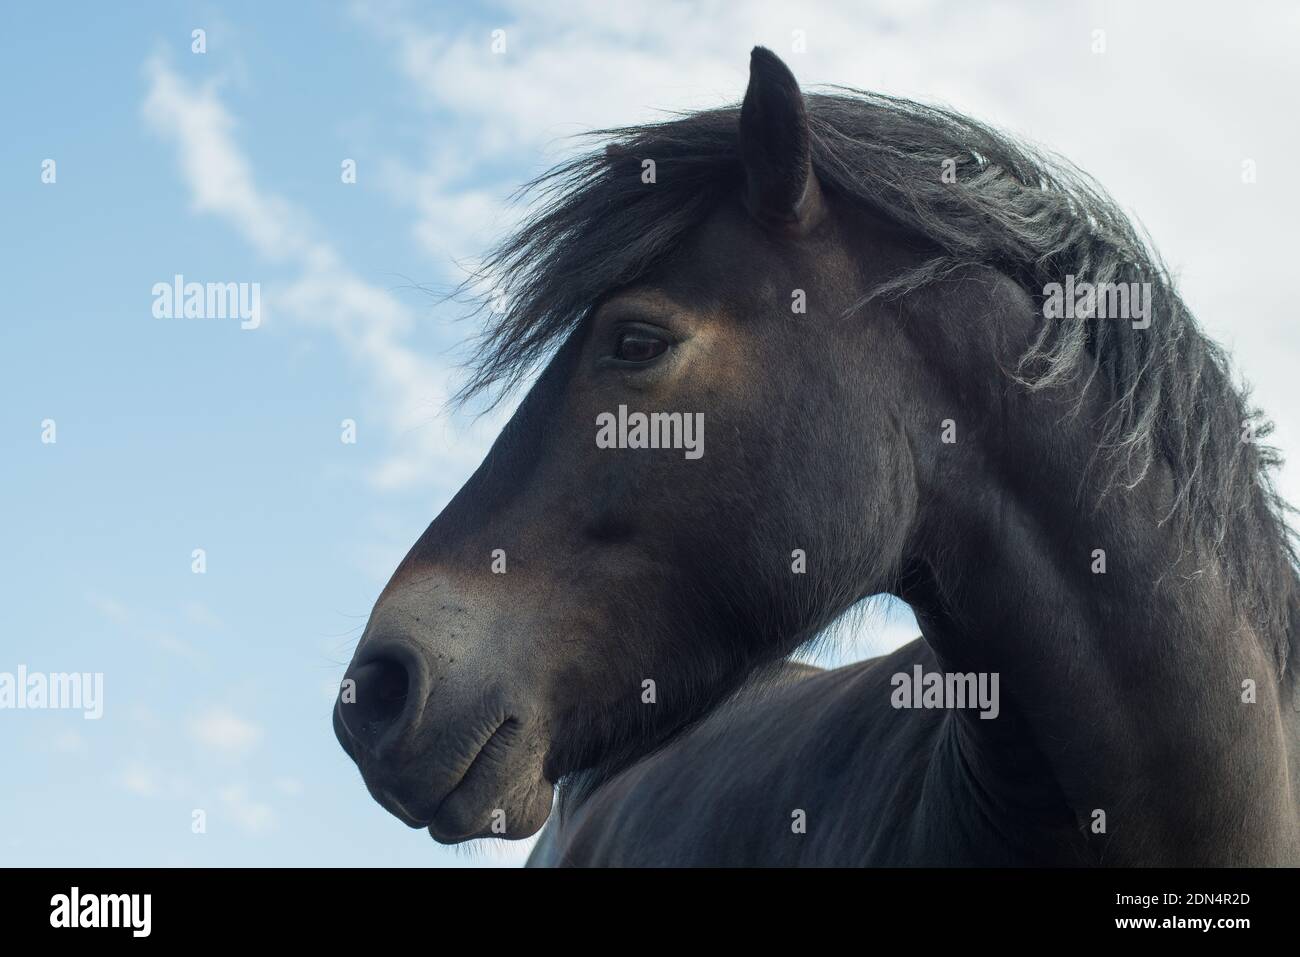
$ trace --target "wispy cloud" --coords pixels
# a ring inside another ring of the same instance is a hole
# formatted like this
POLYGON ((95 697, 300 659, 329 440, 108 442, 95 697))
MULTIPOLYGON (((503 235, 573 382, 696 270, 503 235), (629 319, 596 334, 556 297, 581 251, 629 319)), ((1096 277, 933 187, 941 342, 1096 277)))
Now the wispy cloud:
POLYGON ((251 833, 260 833, 272 828, 274 821, 274 812, 270 805, 252 798, 246 788, 241 785, 231 785, 222 789, 218 795, 222 808, 241 829, 251 833))
POLYGON ((147 642, 159 649, 177 657, 193 661, 205 660, 205 654, 189 642, 177 635, 168 625, 159 623, 161 617, 152 611, 141 614, 114 598, 92 593, 86 596, 87 600, 107 623, 147 642))
POLYGON ((236 123, 219 99, 215 81, 202 85, 193 85, 174 72, 164 57, 156 55, 145 63, 149 86, 142 112, 155 130, 171 139, 176 146, 183 176, 191 190, 192 207, 196 212, 218 215, 235 225, 260 254, 272 261, 287 260, 327 271, 337 263, 330 249, 312 240, 300 215, 281 199, 260 193, 254 184, 250 163, 235 147, 236 123))
POLYGON ((154 765, 134 760, 124 768, 119 777, 119 783, 128 792, 139 797, 148 798, 165 798, 172 799, 180 797, 189 791, 189 786, 185 779, 177 774, 154 765))
POLYGON ((224 708, 217 707, 206 710, 190 721, 189 728, 191 736, 201 744, 229 756, 241 756, 252 750, 261 740, 263 733, 260 727, 224 708))
POLYGON ((142 108, 149 127, 176 146, 181 174, 190 191, 195 212, 219 217, 237 230, 268 264, 285 270, 287 278, 268 293, 265 313, 270 324, 280 316, 329 332, 367 375, 369 414, 381 423, 390 449, 370 476, 376 486, 386 489, 408 487, 448 472, 457 474, 484 455, 495 421, 467 423, 442 415, 456 371, 417 354, 406 342, 415 325, 416 315, 390 292, 365 280, 348 268, 334 246, 319 236, 307 217, 282 198, 257 186, 250 160, 237 145, 237 124, 219 95, 216 83, 196 84, 179 75, 162 56, 154 56, 145 65, 149 86, 142 108))

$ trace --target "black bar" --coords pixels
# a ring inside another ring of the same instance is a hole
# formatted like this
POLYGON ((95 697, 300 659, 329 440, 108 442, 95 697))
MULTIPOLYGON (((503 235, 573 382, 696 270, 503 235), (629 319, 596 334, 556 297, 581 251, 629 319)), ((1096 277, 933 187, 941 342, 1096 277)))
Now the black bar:
POLYGON ((1196 936, 1230 943, 1252 934, 1293 934, 1300 870, 1029 871, 1025 870, 713 871, 577 871, 362 869, 71 869, 0 869, 0 923, 8 944, 37 936, 54 942, 73 934, 81 944, 162 942, 211 944, 274 941, 374 944, 414 932, 433 949, 482 933, 481 944, 459 942, 456 949, 496 947, 501 934, 515 933, 575 942, 596 925, 626 932, 628 941, 708 923, 734 933, 788 930, 847 929, 858 941, 919 932, 926 943, 950 936, 970 941, 1124 938, 1183 941, 1196 936), (102 910, 99 895, 149 895, 148 935, 143 936, 143 896, 132 910, 118 897, 103 912, 123 925, 115 928, 53 927, 51 919, 68 921, 74 886, 86 917, 102 910), (1249 926, 1193 928, 1164 921, 1246 921, 1249 926), (1155 921, 1153 926, 1119 926, 1118 921, 1155 921), (57 914, 61 894, 69 906, 57 914))

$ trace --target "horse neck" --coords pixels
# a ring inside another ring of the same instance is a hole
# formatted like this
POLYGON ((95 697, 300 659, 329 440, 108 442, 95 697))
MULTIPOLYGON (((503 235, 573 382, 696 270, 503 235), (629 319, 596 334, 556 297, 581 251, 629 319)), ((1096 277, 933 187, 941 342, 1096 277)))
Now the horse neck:
MULTIPOLYGON (((1290 855, 1297 854, 1294 793, 1300 787, 1287 753, 1295 748, 1294 681, 1279 673, 1277 646, 1290 639, 1258 625, 1233 602, 1226 570, 1166 521, 1173 481, 1157 467, 1137 488, 1113 494, 1097 509, 1078 503, 1079 476, 1085 465, 1076 450, 1089 448, 1087 437, 1040 430, 1035 437, 1019 430, 1003 448, 975 447, 934 462, 923 496, 915 546, 901 592, 914 607, 927 639, 949 670, 999 672, 1003 707, 1024 723, 1083 828, 1097 809, 1127 817, 1127 828, 1107 852, 1112 860, 1148 859, 1150 847, 1176 848, 1184 862, 1204 855, 1243 862, 1267 859, 1258 835, 1286 831, 1290 855), (1205 845, 1207 829, 1225 838, 1216 848, 1205 845)), ((1300 594, 1285 548, 1280 548, 1278 584, 1300 594)))

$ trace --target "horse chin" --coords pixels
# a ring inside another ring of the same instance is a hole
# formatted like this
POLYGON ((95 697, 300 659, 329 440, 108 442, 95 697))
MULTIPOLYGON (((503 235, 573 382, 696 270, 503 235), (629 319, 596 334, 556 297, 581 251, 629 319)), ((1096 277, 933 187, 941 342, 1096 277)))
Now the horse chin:
POLYGON ((541 829, 550 814, 554 790, 550 781, 540 774, 517 783, 492 782, 501 785, 493 792, 491 782, 477 787, 470 780, 460 785, 439 805, 427 827, 430 836, 439 843, 451 845, 481 838, 523 839, 531 836, 541 829), (489 793, 501 794, 496 798, 483 796, 489 793))
POLYGON ((543 756, 547 746, 546 736, 535 723, 507 719, 482 745, 464 775, 439 802, 427 819, 428 833, 440 843, 453 844, 480 838, 522 839, 531 836, 543 826, 550 812, 554 790, 543 769, 543 756))

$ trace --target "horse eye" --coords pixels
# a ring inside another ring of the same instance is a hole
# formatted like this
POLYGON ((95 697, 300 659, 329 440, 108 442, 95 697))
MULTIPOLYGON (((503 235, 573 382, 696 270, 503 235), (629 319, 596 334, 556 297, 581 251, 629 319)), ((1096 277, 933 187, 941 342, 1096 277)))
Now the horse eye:
POLYGON ((648 362, 658 357, 667 349, 668 345, 666 341, 642 332, 628 331, 620 335, 615 352, 615 357, 622 361, 639 363, 648 362))

